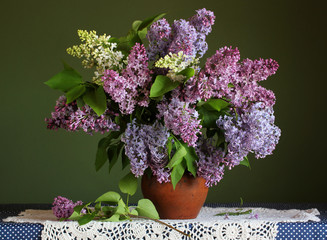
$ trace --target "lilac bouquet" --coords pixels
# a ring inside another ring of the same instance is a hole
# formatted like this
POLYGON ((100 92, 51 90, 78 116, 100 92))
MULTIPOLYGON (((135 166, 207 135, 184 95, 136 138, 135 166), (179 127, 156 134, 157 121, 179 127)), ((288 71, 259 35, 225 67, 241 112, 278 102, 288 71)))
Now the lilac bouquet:
POLYGON ((49 129, 63 128, 69 131, 82 130, 91 135, 96 131, 107 135, 99 141, 95 164, 97 171, 109 160, 109 170, 118 161, 122 161, 123 167, 130 166, 131 173, 136 177, 149 173, 155 176, 159 182, 172 182, 174 187, 184 174, 203 177, 208 187, 215 185, 223 178, 225 169, 231 169, 239 164, 248 165, 247 156, 252 152, 257 159, 271 154, 279 140, 281 131, 274 123, 274 111, 275 97, 273 92, 259 85, 259 82, 274 74, 278 68, 277 62, 271 59, 252 60, 248 59, 241 60, 239 49, 230 47, 222 47, 201 66, 200 59, 207 50, 206 36, 211 32, 215 19, 213 12, 202 8, 187 20, 181 19, 169 24, 162 14, 140 21, 135 21, 126 37, 117 38, 105 35, 98 36, 95 31, 77 31, 82 44, 67 49, 68 54, 82 59, 83 66, 94 70, 93 80, 84 81, 79 73, 65 63, 64 70, 45 83, 49 86, 65 92, 57 101, 54 112, 45 120, 49 129))

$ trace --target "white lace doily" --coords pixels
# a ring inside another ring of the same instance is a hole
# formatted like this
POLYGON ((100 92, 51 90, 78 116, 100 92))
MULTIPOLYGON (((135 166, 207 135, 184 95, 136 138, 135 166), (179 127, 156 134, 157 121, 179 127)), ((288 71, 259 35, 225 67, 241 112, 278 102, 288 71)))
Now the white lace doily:
MULTIPOLYGON (((256 240, 271 239, 275 239, 278 233, 277 226, 277 222, 294 222, 321 221, 318 217, 319 213, 318 209, 300 210, 293 209, 289 210, 280 210, 261 208, 244 208, 243 211, 252 209, 252 215, 228 216, 227 220, 225 216, 213 216, 218 213, 236 211, 236 208, 215 208, 203 207, 199 215, 196 219, 184 220, 161 220, 180 230, 191 235, 191 239, 197 239, 201 240, 210 239, 232 240, 251 239, 256 240), (257 213, 258 218, 249 218, 257 213)), ((88 239, 134 239, 156 240, 167 239, 171 240, 180 239, 185 239, 187 238, 176 231, 161 224, 147 220, 137 220, 121 222, 103 222, 93 221, 80 227, 77 222, 72 221, 68 222, 60 222, 56 220, 51 210, 27 210, 15 217, 9 217, 3 220, 4 221, 39 223, 43 224, 42 239, 48 240, 65 239, 87 240, 88 239)))

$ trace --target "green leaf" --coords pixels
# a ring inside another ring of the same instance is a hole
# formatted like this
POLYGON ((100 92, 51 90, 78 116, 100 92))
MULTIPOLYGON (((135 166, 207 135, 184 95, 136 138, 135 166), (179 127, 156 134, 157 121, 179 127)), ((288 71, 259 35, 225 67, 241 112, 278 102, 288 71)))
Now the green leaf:
POLYGON ((97 202, 99 203, 96 203, 94 208, 96 211, 100 211, 101 209, 101 202, 97 202))
POLYGON ((76 99, 77 105, 80 109, 85 106, 85 102, 83 101, 82 97, 80 97, 76 99))
POLYGON ((198 158, 197 154, 196 153, 194 148, 193 147, 189 147, 185 142, 183 145, 187 152, 183 159, 185 159, 188 171, 191 172, 194 177, 196 176, 197 169, 196 168, 195 163, 198 158))
POLYGON ((65 69, 61 72, 57 74, 47 81, 46 80, 45 84, 54 89, 60 90, 64 92, 66 92, 75 87, 79 85, 84 82, 83 81, 81 75, 78 73, 72 68, 66 64, 64 62, 64 65, 65 69))
POLYGON ((169 160, 171 159, 172 144, 172 140, 173 138, 171 135, 168 139, 167 144, 167 148, 169 160))
POLYGON ((117 204, 121 198, 121 196, 117 193, 112 191, 108 191, 110 192, 105 193, 98 198, 97 198, 95 202, 106 202, 110 204, 117 204))
POLYGON ((117 146, 118 145, 110 145, 107 151, 107 155, 109 162, 109 173, 110 173, 113 167, 116 163, 118 159, 117 146))
POLYGON ((105 93, 102 86, 100 86, 96 88, 98 89, 92 88, 87 88, 87 89, 83 97, 84 102, 88 105, 95 111, 98 116, 102 115, 105 111, 107 107, 107 102, 105 93))
POLYGON ((160 19, 167 14, 165 13, 161 13, 163 14, 154 15, 156 16, 150 17, 148 18, 143 21, 142 22, 139 26, 137 30, 141 30, 148 27, 154 22, 160 19))
POLYGON ((129 165, 130 161, 128 157, 127 157, 125 153, 125 149, 123 149, 122 158, 122 169, 124 169, 129 165))
POLYGON ((121 192, 131 195, 131 196, 134 195, 137 190, 138 184, 137 178, 130 172, 128 174, 119 181, 119 188, 121 192))
POLYGON ((66 102, 67 104, 72 102, 78 98, 85 93, 86 89, 87 88, 83 85, 77 85, 77 86, 69 90, 66 94, 67 101, 66 102))
POLYGON ((147 32, 147 28, 145 28, 142 30, 137 32, 138 36, 141 40, 146 38, 147 32))
POLYGON ((70 220, 77 221, 81 218, 83 217, 79 214, 81 213, 79 213, 75 211, 74 211, 70 217, 68 219, 70 220))
POLYGON ((113 139, 117 138, 120 136, 120 132, 118 131, 112 131, 108 136, 101 139, 98 143, 98 147, 96 155, 95 166, 97 172, 103 165, 104 165, 108 158, 106 149, 107 149, 113 139))
POLYGON ((138 29, 142 22, 141 20, 137 20, 133 22, 132 24, 132 28, 136 33, 138 30, 138 29))
POLYGON ((124 215, 122 214, 127 214, 127 209, 126 205, 122 199, 120 199, 116 208, 115 209, 115 214, 124 215))
POLYGON ((81 217, 78 221, 79 225, 84 225, 88 223, 94 219, 95 215, 94 213, 90 214, 86 214, 81 217))
POLYGON ((174 190, 177 184, 180 180, 184 174, 186 167, 185 163, 184 162, 183 160, 182 162, 174 167, 171 173, 171 179, 173 186, 173 188, 174 190))
POLYGON ((231 104, 225 101, 226 100, 218 99, 209 99, 208 101, 204 102, 203 107, 207 108, 209 110, 217 110, 219 112, 223 109, 229 106, 231 104))
POLYGON ((120 214, 115 214, 110 217, 110 218, 102 220, 102 221, 107 222, 119 222, 120 220, 120 214))
POLYGON ((131 212, 132 215, 134 215, 138 216, 138 213, 136 209, 132 209, 131 212))
POLYGON ((180 144, 176 143, 178 144, 177 146, 177 150, 170 161, 167 166, 169 167, 167 168, 172 168, 181 163, 183 159, 183 158, 187 153, 187 152, 184 146, 180 144))
POLYGON ((245 157, 244 158, 240 163, 240 165, 243 165, 247 167, 251 170, 251 168, 250 163, 247 156, 245 157))
POLYGON ((168 77, 162 75, 158 75, 155 80, 150 90, 150 96, 151 98, 155 97, 159 97, 170 91, 174 89, 179 85, 180 85, 180 82, 176 81, 177 82, 174 82, 168 77))
POLYGON ((204 128, 217 128, 216 122, 220 115, 221 115, 218 111, 214 110, 212 111, 205 109, 207 108, 202 107, 198 107, 197 109, 200 115, 201 120, 202 118, 202 123, 201 123, 204 128))
POLYGON ((136 211, 137 211, 139 216, 143 216, 148 217, 154 219, 159 219, 159 215, 155 207, 152 202, 148 199, 142 199, 138 201, 138 206, 137 204, 136 211))
POLYGON ((183 70, 180 72, 176 74, 178 75, 182 75, 186 77, 187 78, 183 81, 186 81, 192 77, 194 76, 195 72, 196 71, 192 68, 187 68, 183 70))

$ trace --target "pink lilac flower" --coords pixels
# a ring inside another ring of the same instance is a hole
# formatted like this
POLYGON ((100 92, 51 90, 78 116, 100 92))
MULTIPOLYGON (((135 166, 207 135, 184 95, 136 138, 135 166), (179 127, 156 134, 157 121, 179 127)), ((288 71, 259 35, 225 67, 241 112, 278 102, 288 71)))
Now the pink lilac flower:
POLYGON ((77 201, 75 204, 73 201, 61 196, 57 196, 54 200, 52 209, 53 213, 58 219, 65 218, 65 219, 70 217, 74 211, 74 207, 78 205, 83 205, 83 202, 81 201, 77 201))
POLYGON ((169 24, 166 19, 163 18, 153 23, 150 27, 147 33, 147 38, 149 42, 148 51, 147 50, 149 60, 154 61, 158 58, 164 57, 167 53, 168 47, 171 41, 171 28, 169 24))
POLYGON ((234 105, 238 107, 247 107, 247 102, 263 102, 265 106, 273 106, 275 103, 275 97, 272 91, 266 89, 258 84, 258 82, 265 80, 270 76, 276 73, 278 68, 278 64, 275 60, 269 59, 264 59, 254 60, 246 59, 238 64, 238 69, 237 74, 234 74, 231 79, 231 83, 234 87, 231 90, 229 97, 234 105))
POLYGON ((107 109, 105 113, 99 116, 87 105, 83 106, 81 109, 77 107, 77 105, 75 101, 66 105, 66 97, 61 95, 57 101, 55 108, 55 112, 51 114, 52 118, 46 118, 47 126, 48 129, 55 129, 62 128, 68 131, 77 131, 82 129, 85 132, 91 135, 95 132, 101 132, 102 134, 111 130, 115 131, 119 130, 119 125, 118 125, 112 121, 112 118, 116 116, 116 114, 107 109))
POLYGON ((258 82, 263 81, 276 72, 278 68, 277 62, 271 59, 265 59, 254 60, 246 59, 239 63, 240 57, 239 49, 236 49, 225 47, 218 50, 212 57, 208 58, 204 69, 199 73, 198 77, 195 77, 189 81, 185 86, 187 90, 185 92, 186 96, 192 101, 196 99, 201 99, 206 100, 212 97, 229 99, 234 106, 241 108, 246 108, 250 102, 262 102, 266 106, 273 106, 275 102, 275 97, 272 91, 266 89, 258 84, 258 82))
POLYGON ((146 55, 145 47, 137 42, 128 57, 128 63, 126 68, 122 70, 122 74, 120 76, 118 72, 112 70, 106 70, 102 78, 104 90, 109 94, 112 99, 119 104, 119 107, 122 114, 131 114, 134 110, 136 105, 147 107, 149 103, 149 85, 151 82, 151 78, 150 71, 148 68, 148 59, 146 55))
POLYGON ((200 130, 202 126, 200 124, 201 120, 199 118, 199 114, 194 108, 190 106, 189 102, 180 101, 178 97, 173 97, 168 104, 167 101, 163 101, 157 105, 159 113, 157 116, 158 120, 163 117, 164 119, 165 126, 175 134, 180 136, 182 140, 190 146, 195 147, 198 138, 197 134, 200 134, 200 130))
POLYGON ((69 126, 70 131, 76 131, 80 129, 81 129, 85 132, 91 135, 95 132, 99 132, 103 134, 106 132, 113 131, 118 131, 120 127, 115 123, 112 121, 111 117, 117 115, 117 114, 112 113, 108 108, 105 112, 105 113, 100 116, 98 116, 87 104, 80 109, 79 107, 78 110, 71 114, 69 126))
POLYGON ((70 120, 70 116, 77 110, 77 106, 76 102, 74 102, 67 104, 66 103, 67 100, 65 96, 63 95, 64 96, 60 96, 56 102, 55 111, 51 113, 51 118, 45 118, 45 122, 47 123, 47 128, 53 130, 57 130, 58 128, 62 128, 67 130, 71 130, 69 128, 70 120))
POLYGON ((211 139, 207 139, 201 138, 198 142, 197 146, 195 148, 196 153, 199 159, 196 163, 197 167, 197 175, 203 177, 206 181, 206 187, 210 187, 213 185, 217 185, 218 182, 223 178, 225 165, 224 153, 221 148, 217 148, 213 146, 211 139))
POLYGON ((142 176, 145 170, 149 167, 154 175, 157 176, 157 179, 160 183, 169 181, 170 170, 164 167, 168 164, 168 159, 166 145, 169 135, 168 130, 156 121, 153 125, 137 124, 135 118, 132 122, 127 124, 127 128, 123 137, 121 141, 125 143, 125 152, 126 156, 130 159, 131 171, 136 177, 142 176))

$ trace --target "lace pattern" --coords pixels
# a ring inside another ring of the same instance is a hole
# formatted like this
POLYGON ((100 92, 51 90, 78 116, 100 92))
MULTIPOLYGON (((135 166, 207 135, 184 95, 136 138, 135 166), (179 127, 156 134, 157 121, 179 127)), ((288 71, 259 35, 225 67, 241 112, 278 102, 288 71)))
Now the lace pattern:
MULTIPOLYGON (((301 210, 292 209, 290 210, 280 210, 261 208, 244 208, 244 210, 252 209, 254 214, 258 214, 258 219, 253 218, 249 215, 229 216, 227 220, 224 216, 213 216, 218 213, 236 211, 236 208, 217 208, 203 207, 199 215, 196 219, 184 220, 162 220, 165 222, 186 233, 190 234, 191 239, 198 240, 210 239, 229 240, 237 240, 248 239, 252 240, 275 239, 278 232, 277 222, 294 222, 321 221, 318 217, 319 213, 317 209, 301 210)), ((56 221, 51 210, 27 210, 18 216, 5 219, 3 221, 25 222, 40 223, 44 225, 41 238, 45 240, 68 239, 84 240, 91 239, 140 239, 145 240, 188 239, 174 230, 156 222, 138 219, 133 221, 119 222, 103 222, 93 221, 80 227, 77 222, 62 222, 56 221)))

